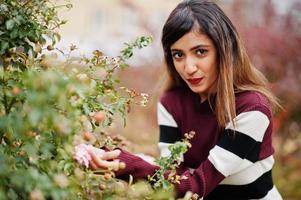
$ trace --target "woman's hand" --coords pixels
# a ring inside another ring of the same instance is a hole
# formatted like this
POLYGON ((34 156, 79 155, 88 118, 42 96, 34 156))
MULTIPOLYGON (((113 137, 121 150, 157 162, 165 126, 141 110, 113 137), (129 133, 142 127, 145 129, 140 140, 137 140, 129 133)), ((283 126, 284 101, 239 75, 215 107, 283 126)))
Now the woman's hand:
POLYGON ((97 169, 101 168, 106 169, 111 169, 115 171, 117 171, 125 167, 125 164, 117 159, 121 152, 120 150, 106 151, 100 149, 97 151, 90 150, 88 151, 92 159, 89 161, 89 165, 90 165, 92 169, 97 169), (100 150, 102 151, 99 151, 100 150))
POLYGON ((89 167, 93 169, 100 169, 98 168, 107 169, 111 169, 115 171, 126 168, 125 167, 125 163, 119 161, 118 158, 121 152, 120 150, 106 151, 102 149, 94 147, 91 145, 84 144, 80 144, 76 146, 75 145, 74 154, 74 159, 80 164, 86 167, 87 168, 89 167))

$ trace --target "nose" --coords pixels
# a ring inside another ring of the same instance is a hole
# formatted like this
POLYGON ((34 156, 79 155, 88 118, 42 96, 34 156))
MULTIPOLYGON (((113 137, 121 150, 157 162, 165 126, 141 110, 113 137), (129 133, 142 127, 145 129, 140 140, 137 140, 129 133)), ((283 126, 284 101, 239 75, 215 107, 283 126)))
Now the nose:
POLYGON ((197 64, 193 58, 191 58, 187 57, 185 63, 184 69, 186 73, 190 75, 193 74, 198 70, 197 65, 197 64))

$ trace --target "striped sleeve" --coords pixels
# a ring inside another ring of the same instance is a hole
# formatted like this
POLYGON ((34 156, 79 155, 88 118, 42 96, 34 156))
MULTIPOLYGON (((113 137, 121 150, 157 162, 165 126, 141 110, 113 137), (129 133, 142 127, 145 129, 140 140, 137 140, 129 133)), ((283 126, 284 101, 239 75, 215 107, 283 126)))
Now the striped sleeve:
POLYGON ((250 199, 261 198, 268 194, 268 192, 272 190, 273 186, 271 175, 271 171, 274 161, 272 156, 259 161, 260 146, 268 127, 270 123, 270 120, 264 112, 256 110, 241 113, 234 119, 235 123, 235 127, 229 123, 226 127, 224 133, 218 143, 210 150, 208 158, 196 169, 192 173, 187 171, 182 175, 186 175, 187 179, 182 181, 176 187, 179 196, 183 196, 187 190, 197 193, 201 196, 206 196, 213 190, 218 192, 211 193, 208 198, 219 199, 225 196, 237 195, 243 199, 246 197, 252 197, 250 199), (212 194, 222 195, 215 198, 212 194))
POLYGON ((244 169, 252 164, 258 160, 260 151, 260 145, 263 139, 266 130, 270 122, 268 117, 264 113, 255 110, 255 111, 244 112, 238 115, 234 120, 234 127, 230 122, 226 127, 225 131, 221 139, 217 145, 210 151, 208 158, 218 171, 222 173, 226 177, 230 175, 238 172, 244 169))
POLYGON ((181 139, 181 135, 178 126, 171 113, 167 111, 167 109, 160 103, 158 103, 157 111, 157 115, 160 132, 160 137, 158 145, 160 151, 160 155, 161 157, 165 157, 170 155, 170 150, 169 152, 168 146, 172 144, 181 139))

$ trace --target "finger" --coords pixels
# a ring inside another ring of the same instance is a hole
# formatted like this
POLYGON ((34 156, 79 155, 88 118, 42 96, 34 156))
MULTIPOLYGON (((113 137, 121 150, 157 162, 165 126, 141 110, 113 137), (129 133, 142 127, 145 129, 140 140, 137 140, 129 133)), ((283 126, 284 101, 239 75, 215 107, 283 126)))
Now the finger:
POLYGON ((102 155, 100 156, 96 154, 93 150, 90 150, 88 151, 91 156, 92 160, 90 162, 94 164, 98 167, 106 168, 107 167, 103 161, 101 157, 102 157, 102 155))
POLYGON ((105 160, 109 160, 118 158, 119 154, 120 156, 121 151, 117 149, 117 150, 110 151, 106 152, 102 155, 102 159, 105 160))
POLYGON ((90 149, 98 156, 102 156, 102 155, 105 151, 101 149, 94 147, 90 149))
POLYGON ((94 163, 96 166, 96 168, 110 168, 114 170, 118 170, 119 164, 119 160, 109 161, 103 160, 101 155, 101 157, 97 155, 92 151, 89 151, 89 155, 90 154, 92 158, 91 163, 94 163))
POLYGON ((115 171, 118 171, 119 169, 119 164, 120 166, 119 162, 120 164, 119 160, 115 160, 113 161, 104 161, 106 164, 107 168, 111 169, 115 171))
POLYGON ((90 167, 94 170, 98 169, 98 167, 94 162, 92 159, 90 162, 89 160, 89 163, 90 167))

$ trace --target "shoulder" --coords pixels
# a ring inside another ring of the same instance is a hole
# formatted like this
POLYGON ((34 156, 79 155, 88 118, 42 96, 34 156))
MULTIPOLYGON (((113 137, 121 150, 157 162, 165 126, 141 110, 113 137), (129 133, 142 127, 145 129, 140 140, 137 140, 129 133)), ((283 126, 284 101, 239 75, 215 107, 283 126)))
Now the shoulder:
POLYGON ((184 100, 188 98, 189 98, 189 91, 186 90, 188 89, 179 88, 176 88, 165 91, 160 98, 160 102, 163 106, 167 108, 172 107, 177 107, 181 106, 182 102, 186 101, 184 100))
POLYGON ((195 95, 190 91, 186 89, 180 88, 174 88, 176 89, 171 89, 166 91, 162 94, 160 98, 160 102, 158 104, 158 111, 159 115, 163 113, 167 113, 171 115, 179 124, 181 120, 184 112, 193 105, 194 105, 195 99, 194 100, 195 95))
POLYGON ((253 91, 244 91, 246 92, 237 93, 235 97, 236 97, 236 117, 234 118, 235 126, 231 123, 227 123, 226 129, 234 130, 249 136, 257 141, 262 142, 265 134, 272 131, 272 125, 271 127, 272 118, 271 109, 269 105, 268 99, 264 95, 259 92, 253 91))
POLYGON ((241 113, 254 111, 258 111, 263 113, 264 114, 269 118, 273 117, 272 116, 271 106, 270 105, 268 100, 266 96, 259 92, 255 91, 246 91, 238 93, 235 95, 236 107, 236 111, 238 116, 241 113))
POLYGON ((166 91, 161 95, 160 100, 158 103, 157 109, 157 113, 158 121, 159 125, 163 125, 171 127, 178 127, 176 120, 176 119, 180 119, 178 113, 181 113, 181 108, 179 99, 183 92, 180 88, 175 88, 177 89, 171 89, 166 91))
POLYGON ((172 89, 167 90, 161 95, 160 100, 162 102, 164 102, 173 100, 174 98, 178 98, 183 95, 186 91, 185 89, 181 88, 174 88, 172 89))

